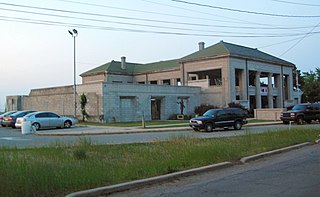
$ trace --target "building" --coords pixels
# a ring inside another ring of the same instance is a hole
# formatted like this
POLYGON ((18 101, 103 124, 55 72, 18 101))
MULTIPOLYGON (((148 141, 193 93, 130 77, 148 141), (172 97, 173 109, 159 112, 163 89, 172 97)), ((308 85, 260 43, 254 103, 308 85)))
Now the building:
MULTIPOLYGON (((88 99, 88 105, 86 109, 91 119, 96 121, 100 120, 105 122, 140 121, 143 114, 146 120, 167 119, 180 113, 181 107, 180 103, 183 103, 184 114, 193 114, 194 108, 201 104, 209 104, 224 107, 233 102, 239 103, 249 109, 274 108, 283 108, 300 102, 301 92, 294 91, 293 84, 293 74, 294 64, 263 52, 259 50, 221 41, 216 44, 206 48, 203 42, 199 42, 199 50, 182 58, 145 64, 126 62, 126 58, 122 56, 121 61, 112 61, 81 74, 82 84, 77 85, 78 104, 80 95, 84 93, 88 99)), ((38 89, 33 89, 28 96, 7 96, 7 111, 15 108, 39 110, 48 110, 67 115, 71 115, 73 111, 73 86, 38 89)), ((80 115, 79 107, 76 114, 80 115)))

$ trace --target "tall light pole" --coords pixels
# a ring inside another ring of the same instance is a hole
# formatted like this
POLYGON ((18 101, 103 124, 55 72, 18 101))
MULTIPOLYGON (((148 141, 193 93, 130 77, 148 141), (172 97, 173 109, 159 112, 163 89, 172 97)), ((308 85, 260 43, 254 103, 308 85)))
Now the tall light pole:
POLYGON ((78 34, 77 30, 75 29, 71 30, 73 31, 68 30, 69 34, 70 33, 74 40, 74 85, 73 83, 74 87, 74 118, 76 118, 77 101, 76 100, 76 37, 78 34))

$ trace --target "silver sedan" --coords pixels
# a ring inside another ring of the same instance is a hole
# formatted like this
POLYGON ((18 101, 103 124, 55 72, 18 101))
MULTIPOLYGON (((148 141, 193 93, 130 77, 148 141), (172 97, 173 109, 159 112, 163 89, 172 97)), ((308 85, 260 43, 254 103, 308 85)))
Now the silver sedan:
POLYGON ((52 112, 47 112, 43 111, 41 112, 35 112, 27 115, 17 121, 18 126, 17 124, 16 126, 21 127, 23 122, 25 122, 30 121, 32 126, 34 126, 36 130, 40 129, 41 128, 69 128, 77 123, 77 120, 72 118, 68 117, 61 116, 57 114, 52 112))

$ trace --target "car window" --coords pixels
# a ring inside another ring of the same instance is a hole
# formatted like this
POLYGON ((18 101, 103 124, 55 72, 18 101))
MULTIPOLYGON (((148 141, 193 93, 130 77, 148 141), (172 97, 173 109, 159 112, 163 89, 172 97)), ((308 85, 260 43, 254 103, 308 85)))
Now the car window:
POLYGON ((203 114, 203 116, 212 117, 213 117, 213 115, 218 111, 214 109, 210 109, 212 110, 209 110, 203 114))
POLYGON ((227 113, 223 110, 217 112, 217 116, 227 115, 225 114, 227 113))
POLYGON ((296 105, 291 109, 294 110, 305 110, 306 109, 306 105, 296 105))
POLYGON ((47 117, 47 113, 39 113, 34 116, 37 118, 43 118, 47 117))
POLYGON ((56 114, 52 113, 48 113, 48 117, 54 118, 58 118, 59 116, 56 114))

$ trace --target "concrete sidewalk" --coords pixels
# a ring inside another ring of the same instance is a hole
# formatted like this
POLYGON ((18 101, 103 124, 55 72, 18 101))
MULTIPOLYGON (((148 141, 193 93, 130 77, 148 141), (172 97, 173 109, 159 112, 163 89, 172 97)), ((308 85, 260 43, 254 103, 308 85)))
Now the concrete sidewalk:
MULTIPOLYGON (((100 126, 77 126, 67 129, 42 130, 36 131, 37 132, 33 134, 35 135, 44 135, 61 136, 66 135, 66 136, 89 135, 96 135, 119 134, 130 134, 134 133, 155 132, 163 132, 176 131, 180 131, 193 130, 188 125, 183 123, 183 124, 162 125, 152 126, 147 126, 146 128, 140 127, 122 127, 100 126)), ((274 121, 270 122, 250 123, 248 123, 242 127, 258 126, 271 125, 275 125, 282 124, 282 121, 274 121)))

